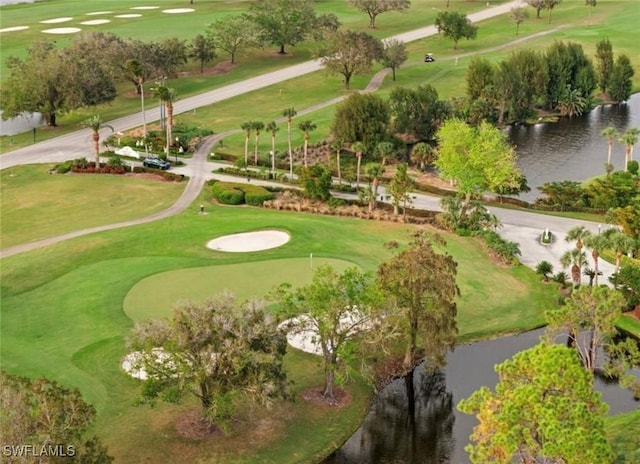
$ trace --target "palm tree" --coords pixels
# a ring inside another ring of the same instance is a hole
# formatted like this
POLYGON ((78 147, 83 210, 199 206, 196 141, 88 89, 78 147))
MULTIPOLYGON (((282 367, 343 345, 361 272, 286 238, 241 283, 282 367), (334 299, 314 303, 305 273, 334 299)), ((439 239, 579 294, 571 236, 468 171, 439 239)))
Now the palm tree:
POLYGON ((296 116, 297 112, 294 107, 290 107, 283 110, 283 116, 287 118, 288 140, 288 147, 290 166, 290 178, 294 177, 293 176, 293 159, 291 139, 291 128, 292 118, 296 116))
POLYGON ((382 166, 386 165, 387 158, 393 155, 394 145, 390 142, 382 141, 384 142, 379 142, 376 148, 381 161, 382 166))
POLYGON ((549 278, 553 273, 553 265, 547 261, 542 261, 540 262, 539 262, 535 269, 536 273, 542 275, 545 282, 549 282, 549 278))
POLYGON ((615 140, 620 137, 616 129, 611 126, 609 126, 602 130, 600 135, 607 140, 608 148, 607 165, 611 165, 612 155, 612 151, 613 145, 615 140))
POLYGON ((384 173, 384 168, 382 164, 378 163, 372 163, 366 166, 366 172, 367 176, 371 179, 372 183, 372 194, 369 198, 369 204, 368 206, 369 212, 372 212, 376 204, 378 196, 378 191, 380 178, 384 173))
POLYGON ((433 161, 433 148, 428 144, 424 142, 418 142, 413 148, 411 154, 411 161, 415 163, 419 166, 420 170, 424 170, 427 164, 433 161))
POLYGON ((581 269, 585 266, 586 262, 586 255, 581 249, 575 248, 568 251, 563 254, 560 259, 560 262, 564 268, 571 266, 571 275, 574 287, 578 287, 581 283, 581 269))
POLYGON ((625 171, 627 168, 628 162, 633 159, 633 146, 637 143, 640 133, 640 129, 634 128, 628 128, 624 133, 620 135, 619 141, 625 145, 625 171))
POLYGON ((272 178, 275 174, 275 147, 276 135, 279 128, 275 121, 270 121, 266 126, 266 130, 270 132, 271 136, 271 142, 272 147, 271 152, 271 164, 272 162, 271 168, 272 178))
POLYGON ((341 159, 340 157, 343 146, 343 142, 339 140, 334 140, 332 143, 332 147, 336 152, 337 175, 339 184, 340 186, 342 182, 341 173, 341 159))
POLYGON ((635 244, 633 239, 617 229, 611 228, 601 234, 604 247, 615 250, 616 256, 615 273, 619 272, 622 256, 633 248, 635 244))
POLYGON ((92 136, 94 145, 95 155, 95 162, 96 168, 100 168, 99 153, 99 147, 100 135, 99 131, 103 128, 110 128, 113 133, 115 129, 110 125, 103 123, 99 115, 95 115, 83 122, 83 126, 90 128, 93 131, 92 136))
POLYGON ((357 168, 356 187, 356 191, 359 191, 360 177, 361 161, 365 147, 364 143, 360 142, 354 142, 351 147, 355 154, 357 158, 357 168))
POLYGON ((244 149, 245 157, 245 164, 248 164, 248 150, 249 140, 251 133, 252 128, 253 130, 253 122, 251 121, 247 121, 241 124, 241 129, 245 131, 245 151, 244 149))
POLYGON ((310 136, 310 132, 316 129, 318 127, 310 120, 306 120, 299 123, 298 128, 304 132, 304 167, 307 167, 307 157, 308 143, 310 136))
POLYGON ((169 148, 171 144, 172 137, 173 115, 173 103, 176 97, 176 90, 165 86, 159 86, 156 91, 158 97, 164 105, 166 110, 167 120, 165 129, 166 133, 166 153, 168 158, 169 152, 169 148))
POLYGON ((253 122, 252 123, 252 128, 255 132, 255 140, 254 159, 254 163, 257 167, 258 161, 258 152, 259 138, 260 132, 265 126, 263 122, 261 121, 255 121, 253 122))
MULTIPOLYGON (((599 234, 593 234, 583 226, 577 226, 567 231, 566 241, 576 240, 576 248, 581 251, 584 245, 592 249, 591 255, 594 262, 593 275, 596 287, 598 284, 600 250, 604 248, 603 244, 607 242, 604 236, 599 234)), ((592 275, 585 272, 585 275, 592 275)))
POLYGON ((579 89, 573 89, 568 87, 567 91, 558 103, 557 108, 562 116, 568 116, 570 119, 575 116, 581 116, 587 109, 589 105, 588 99, 584 97, 579 89))

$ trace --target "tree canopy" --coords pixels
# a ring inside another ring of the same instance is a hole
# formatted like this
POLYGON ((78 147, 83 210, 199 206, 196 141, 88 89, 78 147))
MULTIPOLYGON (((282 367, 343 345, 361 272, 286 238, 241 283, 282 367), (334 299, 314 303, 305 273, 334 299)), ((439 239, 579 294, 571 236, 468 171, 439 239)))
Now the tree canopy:
POLYGON ((345 88, 349 89, 351 78, 356 75, 365 73, 370 71, 374 61, 382 59, 383 50, 381 41, 363 32, 357 32, 349 30, 335 32, 330 36, 327 42, 327 47, 322 53, 321 61, 323 65, 330 73, 343 75, 345 88))
POLYGON ((411 3, 410 0, 347 0, 350 5, 365 13, 369 16, 369 28, 375 28, 376 26, 375 22, 378 15, 390 11, 403 11, 408 9, 411 3))
POLYGON ((534 462, 562 462, 568 464, 599 464, 612 462, 613 454, 604 429, 604 417, 608 408, 594 389, 591 375, 584 369, 572 350, 564 346, 541 343, 530 349, 518 353, 511 359, 497 365, 495 369, 500 379, 494 393, 484 386, 459 403, 458 408, 468 414, 475 414, 479 421, 471 437, 473 443, 464 448, 470 452, 472 463, 526 464, 534 462))
POLYGON ((331 133, 334 138, 349 144, 360 141, 364 143, 364 151, 369 154, 374 153, 378 143, 389 138, 389 111, 387 103, 378 94, 364 94, 356 93, 351 95, 337 106, 334 118, 331 123, 331 133))
POLYGON ((463 38, 470 39, 476 39, 478 27, 472 24, 470 20, 462 13, 454 11, 440 11, 436 18, 435 24, 439 33, 448 38, 454 41, 454 50, 457 49, 459 40, 463 38))
POLYGON ((146 374, 143 391, 143 397, 153 400, 159 397, 169 401, 179 401, 185 393, 191 393, 200 399, 204 417, 224 429, 240 404, 251 402, 266 404, 288 395, 288 387, 283 365, 283 358, 287 347, 286 337, 273 314, 265 311, 261 302, 255 300, 239 303, 229 294, 222 294, 201 304, 185 303, 175 307, 172 320, 154 320, 136 324, 131 333, 128 345, 141 354, 135 367, 143 368, 146 374))

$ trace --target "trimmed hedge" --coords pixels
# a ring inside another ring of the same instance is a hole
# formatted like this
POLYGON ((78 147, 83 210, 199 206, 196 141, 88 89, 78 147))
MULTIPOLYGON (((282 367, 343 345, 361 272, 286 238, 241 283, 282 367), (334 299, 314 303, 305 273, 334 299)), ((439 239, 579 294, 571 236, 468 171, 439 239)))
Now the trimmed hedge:
POLYGON ((215 199, 223 204, 234 205, 244 204, 245 203, 254 206, 261 206, 264 201, 273 199, 274 195, 262 186, 248 184, 225 182, 215 182, 212 186, 212 193, 215 199))

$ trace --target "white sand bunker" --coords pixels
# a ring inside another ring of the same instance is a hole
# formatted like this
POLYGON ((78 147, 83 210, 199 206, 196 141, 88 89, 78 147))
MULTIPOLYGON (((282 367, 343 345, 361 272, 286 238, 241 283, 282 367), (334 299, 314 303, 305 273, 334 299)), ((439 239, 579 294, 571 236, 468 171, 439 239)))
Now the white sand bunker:
POLYGON ((82 22, 80 23, 83 25, 98 25, 105 24, 110 22, 110 20, 104 19, 99 19, 95 20, 90 20, 82 22))
POLYGON ((96 11, 98 12, 94 12, 86 13, 87 16, 98 15, 110 14, 114 12, 112 11, 96 11))
POLYGON ((172 14, 190 13, 195 11, 194 9, 188 8, 176 8, 174 9, 170 9, 162 10, 163 13, 172 14))
POLYGON ((66 22, 70 21, 74 18, 70 17, 61 17, 59 18, 55 18, 53 19, 40 21, 40 23, 48 24, 52 24, 66 22))
MULTIPOLYGON (((145 380, 149 377, 143 365, 145 353, 136 351, 126 355, 121 363, 122 370, 132 377, 138 379, 145 380)), ((175 370, 175 364, 171 359, 170 355, 165 352, 162 348, 153 348, 150 355, 151 361, 164 369, 168 369, 175 370)))
POLYGON ((115 15, 116 18, 137 18, 143 16, 140 14, 121 14, 119 15, 115 15))
POLYGON ((61 28, 47 29, 42 31, 43 33, 54 34, 67 34, 80 32, 81 30, 80 28, 72 27, 67 27, 65 28, 61 28))
POLYGON ((150 10, 157 9, 160 7, 156 6, 139 6, 135 7, 131 7, 130 9, 135 10, 150 10))
POLYGON ((265 250, 275 248, 283 245, 290 240, 290 235, 286 232, 275 230, 265 230, 253 232, 243 233, 225 236, 217 238, 208 242, 206 246, 212 250, 228 252, 249 252, 265 250))
POLYGON ((11 27, 0 29, 0 33, 17 31, 24 30, 29 28, 29 26, 14 26, 16 27, 11 27))

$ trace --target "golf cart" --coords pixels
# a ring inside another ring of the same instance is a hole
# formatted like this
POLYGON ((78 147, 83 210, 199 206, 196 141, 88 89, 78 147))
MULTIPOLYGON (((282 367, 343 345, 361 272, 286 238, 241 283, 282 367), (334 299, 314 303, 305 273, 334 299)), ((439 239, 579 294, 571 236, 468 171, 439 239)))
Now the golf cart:
POLYGON ((432 54, 433 53, 426 53, 424 58, 424 62, 434 62, 435 60, 432 54))

